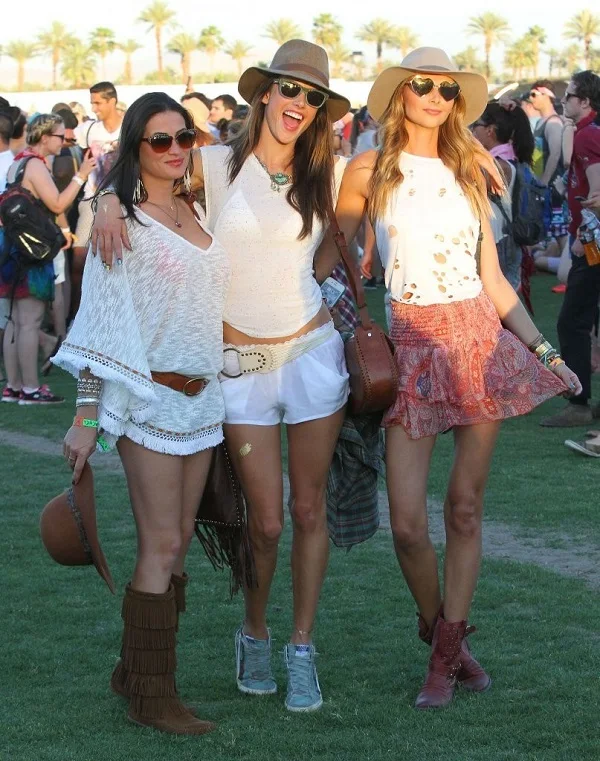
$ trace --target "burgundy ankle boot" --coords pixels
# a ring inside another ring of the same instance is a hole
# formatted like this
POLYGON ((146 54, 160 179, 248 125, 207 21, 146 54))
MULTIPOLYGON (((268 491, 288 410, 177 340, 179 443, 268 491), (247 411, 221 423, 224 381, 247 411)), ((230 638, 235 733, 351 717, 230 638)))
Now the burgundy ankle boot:
POLYGON ((457 676, 461 663, 461 648, 467 625, 465 621, 447 622, 440 613, 437 619, 433 635, 432 652, 425 682, 416 700, 415 707, 419 709, 440 708, 448 705, 453 697, 457 682, 457 676))

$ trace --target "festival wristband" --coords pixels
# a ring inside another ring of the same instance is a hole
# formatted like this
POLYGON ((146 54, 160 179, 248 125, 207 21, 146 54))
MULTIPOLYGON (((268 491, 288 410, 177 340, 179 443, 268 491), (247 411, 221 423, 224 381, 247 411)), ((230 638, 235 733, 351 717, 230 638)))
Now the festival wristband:
POLYGON ((97 440, 97 444, 102 451, 105 452, 110 451, 110 446, 106 441, 103 436, 99 436, 97 440))
POLYGON ((72 177, 71 182, 75 182, 79 187, 83 187, 84 186, 86 181, 77 174, 72 177))
POLYGON ((75 416, 73 422, 73 426, 78 427, 94 428, 98 429, 98 420, 91 419, 80 416, 75 416))

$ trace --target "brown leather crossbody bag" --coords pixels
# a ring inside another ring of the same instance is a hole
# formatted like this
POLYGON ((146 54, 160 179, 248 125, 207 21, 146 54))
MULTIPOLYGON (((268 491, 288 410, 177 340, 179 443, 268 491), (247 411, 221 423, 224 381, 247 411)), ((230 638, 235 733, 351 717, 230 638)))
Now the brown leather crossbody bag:
POLYGON ((354 334, 345 344, 345 355, 347 368, 350 378, 350 392, 349 407, 352 414, 362 414, 382 411, 386 409, 395 401, 398 389, 398 372, 394 357, 394 347, 388 335, 370 318, 358 266, 349 252, 344 234, 340 229, 333 211, 330 215, 330 224, 334 239, 344 265, 357 308, 360 322, 355 329, 354 334))

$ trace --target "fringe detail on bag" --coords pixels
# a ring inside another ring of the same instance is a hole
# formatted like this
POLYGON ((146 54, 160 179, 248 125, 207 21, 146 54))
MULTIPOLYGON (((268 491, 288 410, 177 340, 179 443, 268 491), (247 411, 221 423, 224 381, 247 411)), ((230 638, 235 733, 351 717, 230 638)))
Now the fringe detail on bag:
POLYGON ((257 588, 256 571, 253 554, 246 526, 237 527, 231 526, 218 526, 196 521, 195 526, 195 532, 207 556, 215 570, 222 570, 227 566, 230 570, 230 593, 232 597, 242 588, 257 588))
POLYGON ((129 713, 134 716, 135 715, 149 719, 166 719, 170 716, 182 716, 189 713, 184 704, 177 698, 169 697, 145 697, 133 695, 130 701, 129 713))
POLYGON ((134 591, 128 584, 123 602, 122 613, 123 622, 134 627, 155 630, 175 628, 177 621, 177 616, 174 599, 175 593, 172 585, 167 592, 162 595, 134 591))
POLYGON ((128 648, 165 650, 176 646, 176 638, 175 629, 171 628, 166 630, 152 629, 145 629, 133 626, 128 624, 123 633, 121 656, 123 656, 124 650, 128 648))
POLYGON ((177 697, 175 678, 174 674, 144 674, 128 672, 123 684, 127 694, 144 699, 149 698, 154 698, 177 697))
POLYGON ((181 613, 186 612, 186 587, 189 581, 189 576, 184 572, 181 576, 174 574, 171 575, 171 584, 173 585, 175 594, 175 604, 177 613, 181 613))
POLYGON ((148 675, 171 674, 175 672, 176 668, 176 659, 175 650, 172 648, 162 650, 142 649, 126 648, 123 654, 121 663, 126 672, 148 675))

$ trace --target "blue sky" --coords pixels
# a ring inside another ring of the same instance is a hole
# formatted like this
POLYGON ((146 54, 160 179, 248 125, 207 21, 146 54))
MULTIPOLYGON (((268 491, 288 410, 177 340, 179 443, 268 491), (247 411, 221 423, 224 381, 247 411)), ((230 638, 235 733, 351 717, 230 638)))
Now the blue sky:
MULTIPOLYGON (((503 16, 511 26, 513 39, 519 37, 531 26, 537 24, 546 29, 548 36, 547 46, 563 48, 567 43, 562 36, 565 21, 584 8, 594 9, 595 2, 571 3, 558 7, 549 1, 508 0, 494 5, 483 5, 480 0, 465 0, 453 3, 429 0, 425 14, 423 4, 406 4, 404 10, 397 0, 380 0, 374 4, 352 0, 345 5, 325 3, 321 0, 307 0, 289 5, 272 1, 225 0, 207 3, 189 0, 170 0, 169 4, 176 12, 181 31, 197 34, 202 27, 214 24, 220 28, 228 41, 241 40, 254 46, 247 65, 257 60, 270 60, 275 49, 274 43, 263 37, 265 25, 271 20, 285 16, 294 20, 303 29, 305 38, 310 39, 312 19, 319 13, 330 12, 345 26, 344 44, 352 50, 363 50, 368 62, 374 60, 374 46, 356 40, 354 35, 361 25, 378 16, 398 25, 408 26, 418 34, 421 44, 442 47, 453 54, 472 44, 481 47, 481 40, 466 34, 468 18, 489 10, 503 16)), ((13 39, 32 38, 53 20, 60 20, 81 37, 86 37, 95 26, 106 26, 114 29, 118 40, 135 37, 144 47, 133 56, 136 77, 155 68, 153 35, 145 32, 145 25, 136 22, 137 15, 150 3, 139 0, 97 0, 89 5, 90 13, 81 12, 85 6, 43 2, 38 0, 28 6, 34 18, 24 26, 22 4, 5 0, 0 15, 0 46, 13 39), (72 15, 67 12, 69 7, 75 11, 72 15)), ((48 61, 34 58, 27 68, 27 79, 31 81, 48 81, 48 61)), ((4 55, 0 60, 0 86, 15 84, 16 65, 4 55)), ((117 76, 122 70, 123 55, 116 53, 107 60, 106 77, 117 76)), ((194 53, 193 70, 198 72, 209 68, 202 53, 194 53)), ((223 54, 216 62, 216 69, 233 68, 232 60, 223 54)), ((177 56, 166 55, 166 64, 178 69, 177 56)), ((492 58, 499 67, 502 59, 502 48, 497 48, 492 58)), ((391 51, 384 58, 397 60, 399 55, 391 51)), ((175 32, 166 32, 165 40, 175 32)))

